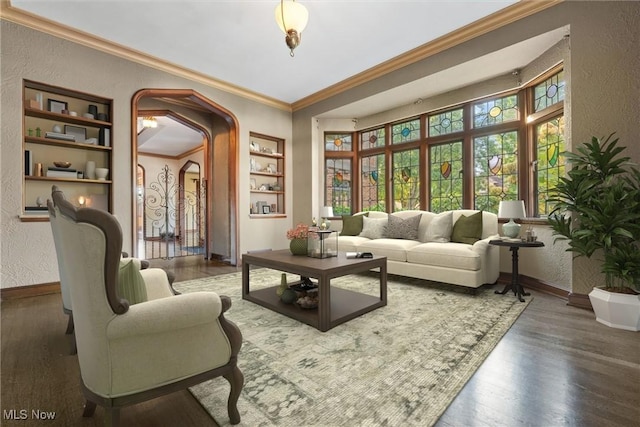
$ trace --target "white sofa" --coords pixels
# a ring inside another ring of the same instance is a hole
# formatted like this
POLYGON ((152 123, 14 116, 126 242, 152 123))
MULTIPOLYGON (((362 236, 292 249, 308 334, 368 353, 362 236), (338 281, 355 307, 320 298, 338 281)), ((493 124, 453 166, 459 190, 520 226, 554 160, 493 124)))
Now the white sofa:
MULTIPOLYGON (((498 222, 496 214, 482 211, 482 230, 481 239, 472 244, 449 242, 430 241, 435 233, 442 232, 447 235, 447 230, 435 230, 431 223, 437 214, 427 211, 409 210, 390 214, 405 219, 421 214, 416 240, 383 237, 372 239, 358 235, 350 236, 338 235, 338 248, 340 252, 369 252, 387 257, 388 273, 476 288, 486 284, 495 283, 499 275, 499 248, 488 243, 492 239, 498 237, 498 222)), ((450 213, 453 226, 462 215, 467 217, 478 212, 477 210, 455 210, 450 213)), ((370 211, 367 219, 389 218, 387 213, 370 211)), ((342 229, 342 221, 333 221, 332 229, 342 229)), ((436 220, 433 225, 439 225, 443 222, 436 220)))

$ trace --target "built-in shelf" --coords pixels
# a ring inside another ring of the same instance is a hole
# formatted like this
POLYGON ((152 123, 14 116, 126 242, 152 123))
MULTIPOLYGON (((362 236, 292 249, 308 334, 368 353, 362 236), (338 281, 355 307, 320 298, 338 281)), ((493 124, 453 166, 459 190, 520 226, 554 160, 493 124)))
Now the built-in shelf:
POLYGON ((112 211, 112 149, 112 133, 113 101, 107 98, 47 84, 25 80, 23 84, 23 151, 24 155, 23 170, 23 208, 20 220, 26 222, 48 221, 48 214, 46 210, 37 210, 36 207, 43 208, 54 184, 63 190, 67 199, 74 204, 94 207, 108 211, 112 211), (59 161, 70 162, 69 173, 76 172, 75 176, 53 177, 47 175, 49 168, 55 167, 54 163, 59 161), (110 171, 106 180, 100 180, 95 177, 89 177, 87 166, 91 162, 98 168, 105 168, 110 171), (60 134, 53 137, 46 137, 49 132, 60 134), (72 134, 76 140, 67 140, 72 134))
POLYGON ((284 139, 264 135, 251 132, 249 152, 250 164, 250 188, 249 192, 251 204, 249 214, 250 218, 279 218, 286 217, 285 210, 285 166, 284 139))

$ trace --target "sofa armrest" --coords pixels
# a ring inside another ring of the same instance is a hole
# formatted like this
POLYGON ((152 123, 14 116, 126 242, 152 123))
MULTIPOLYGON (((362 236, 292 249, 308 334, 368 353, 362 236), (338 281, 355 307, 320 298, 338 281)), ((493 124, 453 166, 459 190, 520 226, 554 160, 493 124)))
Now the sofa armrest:
POLYGON ((498 234, 494 235, 492 235, 485 238, 477 241, 472 245, 472 249, 476 252, 481 253, 486 253, 489 247, 489 242, 490 240, 494 240, 499 238, 498 234))

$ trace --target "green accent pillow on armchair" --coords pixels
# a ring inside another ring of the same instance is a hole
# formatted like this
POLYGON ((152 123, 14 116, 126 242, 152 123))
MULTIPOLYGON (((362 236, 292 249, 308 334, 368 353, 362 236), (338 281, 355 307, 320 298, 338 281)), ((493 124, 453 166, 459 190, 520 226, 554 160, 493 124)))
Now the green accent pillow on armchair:
POLYGON ((451 241, 461 243, 472 244, 481 239, 483 226, 482 219, 484 212, 480 211, 469 216, 461 215, 453 226, 453 229, 451 237, 451 241))
POLYGON ((363 217, 368 216, 368 212, 358 215, 348 216, 350 215, 345 215, 342 217, 343 225, 342 230, 340 233, 341 236, 358 236, 362 232, 363 226, 363 217))
POLYGON ((118 293, 121 298, 127 299, 130 305, 133 305, 138 303, 147 301, 148 297, 144 280, 140 273, 139 268, 134 261, 132 259, 120 261, 118 281, 118 293))

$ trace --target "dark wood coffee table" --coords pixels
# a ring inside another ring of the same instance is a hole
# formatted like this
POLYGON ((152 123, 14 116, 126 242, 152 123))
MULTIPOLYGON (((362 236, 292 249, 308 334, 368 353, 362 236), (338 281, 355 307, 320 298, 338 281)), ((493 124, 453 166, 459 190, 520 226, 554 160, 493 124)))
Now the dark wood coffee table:
POLYGON ((339 253, 337 257, 323 259, 292 255, 289 250, 277 250, 242 255, 243 268, 242 277, 242 298, 316 328, 323 332, 352 319, 387 304, 387 257, 376 256, 369 258, 347 259, 345 253, 339 253), (284 304, 276 294, 277 283, 272 287, 250 290, 250 266, 259 266, 311 278, 318 279, 319 305, 314 309, 304 309, 295 304, 284 304), (380 295, 377 297, 337 287, 331 287, 330 283, 331 279, 351 274, 368 271, 379 267, 380 295))

